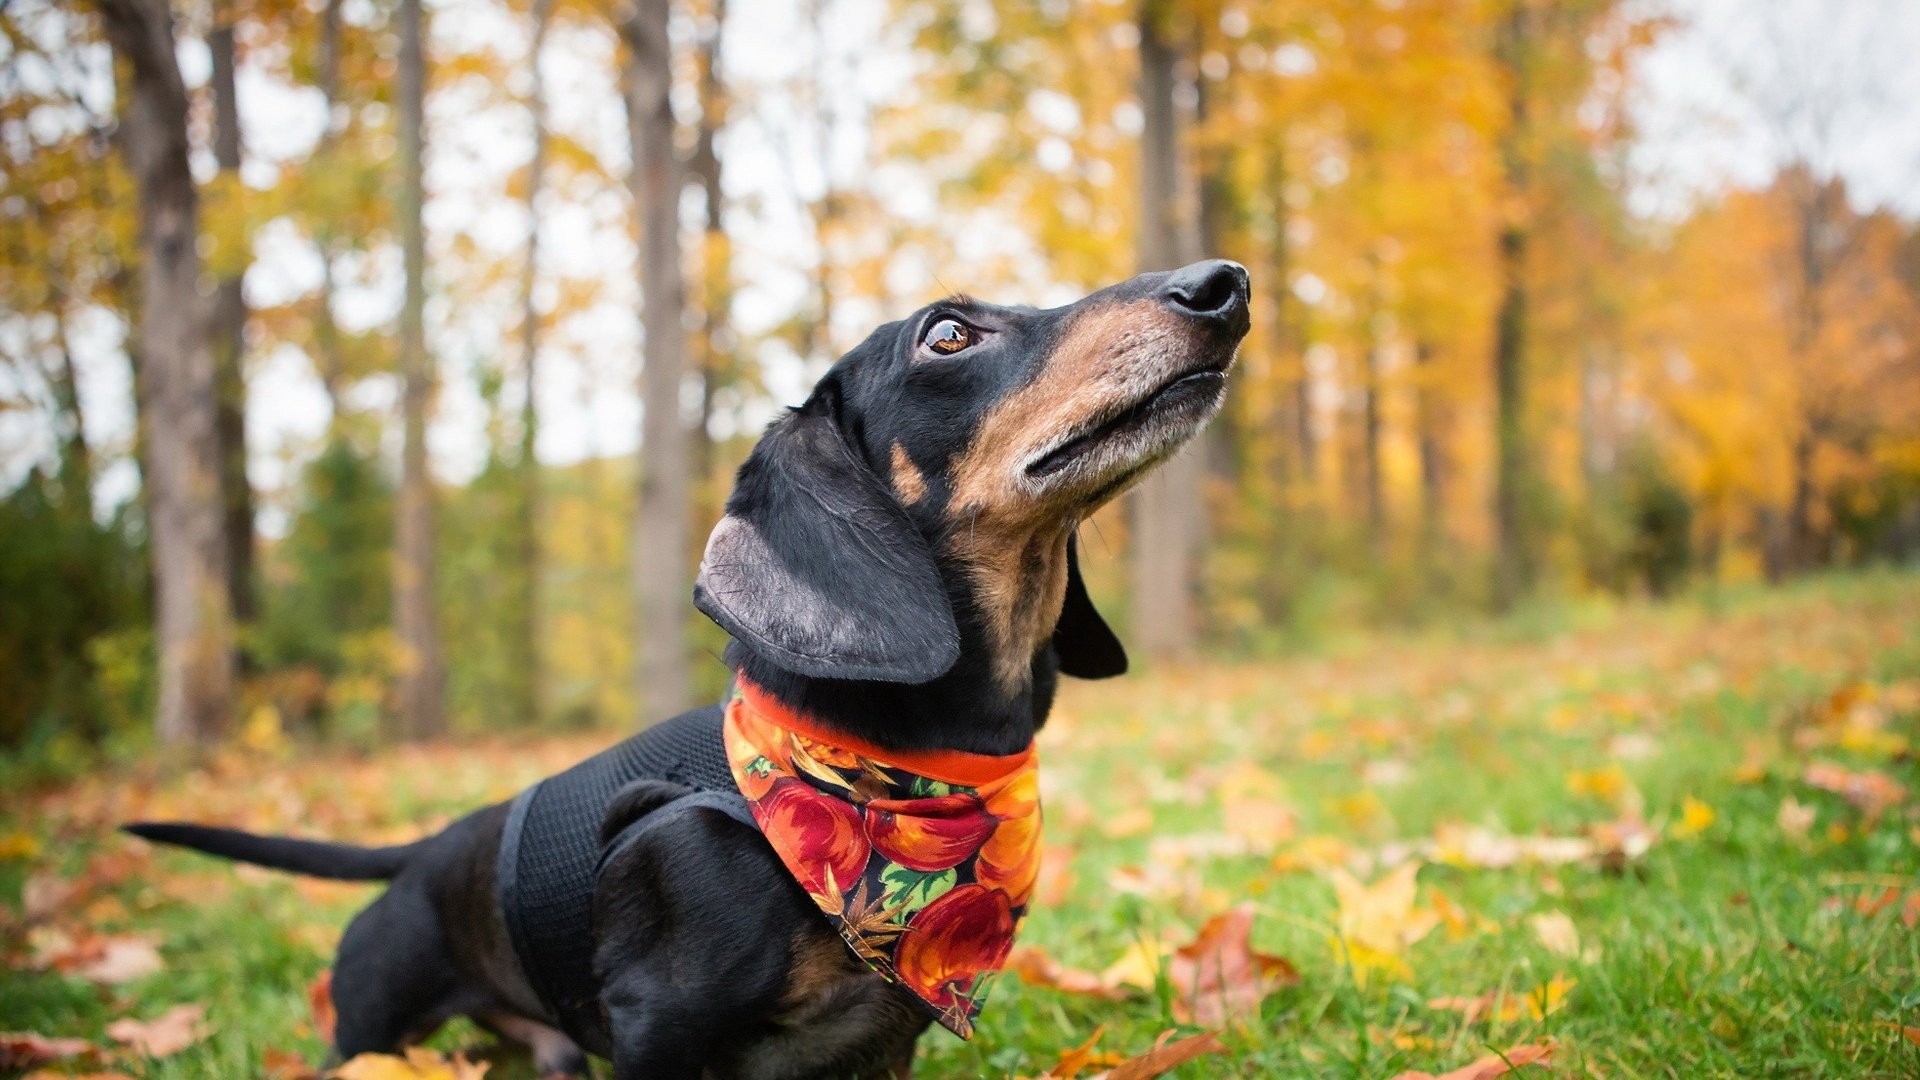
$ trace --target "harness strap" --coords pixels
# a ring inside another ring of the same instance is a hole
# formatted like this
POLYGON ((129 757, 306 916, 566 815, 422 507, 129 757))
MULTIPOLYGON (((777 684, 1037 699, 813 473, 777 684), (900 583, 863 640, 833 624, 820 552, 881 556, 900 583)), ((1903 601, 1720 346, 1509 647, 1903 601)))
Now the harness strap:
POLYGON ((596 881, 609 864, 621 856, 650 830, 672 818, 689 811, 700 809, 716 810, 757 832, 759 828, 745 799, 736 791, 704 790, 679 797, 627 824, 603 849, 595 868, 596 881))

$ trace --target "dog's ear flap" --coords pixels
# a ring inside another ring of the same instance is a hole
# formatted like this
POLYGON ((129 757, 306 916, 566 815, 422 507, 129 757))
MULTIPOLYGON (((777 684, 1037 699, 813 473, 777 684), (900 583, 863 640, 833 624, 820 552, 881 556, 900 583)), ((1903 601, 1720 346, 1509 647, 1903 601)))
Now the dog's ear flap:
POLYGON ((960 648, 955 619, 931 549, 884 483, 847 445, 824 400, 816 399, 773 424, 740 470, 726 513, 708 540, 694 591, 695 605, 748 648, 779 667, 810 677, 924 683, 944 674, 958 659, 960 648))
POLYGON ((1104 679, 1124 674, 1128 668, 1128 659, 1122 644, 1092 603, 1079 568, 1076 535, 1069 537, 1067 553, 1067 580, 1064 605, 1051 639, 1062 673, 1082 679, 1104 679))

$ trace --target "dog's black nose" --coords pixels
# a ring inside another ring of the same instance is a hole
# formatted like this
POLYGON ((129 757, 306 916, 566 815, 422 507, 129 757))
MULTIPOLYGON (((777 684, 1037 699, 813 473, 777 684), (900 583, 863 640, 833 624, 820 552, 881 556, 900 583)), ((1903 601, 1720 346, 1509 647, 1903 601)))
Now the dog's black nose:
POLYGON ((1163 287, 1161 295, 1175 306, 1193 315, 1211 318, 1231 318, 1245 311, 1249 300, 1249 277, 1244 267, 1232 261, 1217 259, 1198 262, 1172 272, 1163 287))

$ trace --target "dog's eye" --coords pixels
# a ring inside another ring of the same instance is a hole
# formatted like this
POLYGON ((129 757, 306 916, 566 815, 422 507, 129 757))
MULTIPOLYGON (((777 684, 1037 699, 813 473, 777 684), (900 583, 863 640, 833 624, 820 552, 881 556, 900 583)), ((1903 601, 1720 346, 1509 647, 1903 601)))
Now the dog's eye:
POLYGON ((975 343, 975 334, 972 329, 955 319, 945 318, 937 321, 928 328, 923 338, 923 346, 938 354, 950 355, 960 352, 975 343))

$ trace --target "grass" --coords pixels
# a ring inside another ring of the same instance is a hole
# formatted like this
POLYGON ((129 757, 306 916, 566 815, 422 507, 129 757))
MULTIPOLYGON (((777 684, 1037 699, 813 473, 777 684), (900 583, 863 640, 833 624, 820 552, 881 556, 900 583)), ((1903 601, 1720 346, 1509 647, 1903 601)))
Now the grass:
MULTIPOLYGON (((1717 596, 1713 605, 1623 606, 1550 633, 1468 630, 1449 639, 1375 641, 1286 662, 1164 670, 1068 690, 1042 739, 1049 867, 1021 940, 1076 968, 1102 970, 1139 942, 1188 940, 1206 918, 1243 902, 1255 905, 1254 946, 1291 959, 1302 981, 1267 995, 1257 1017, 1222 1034, 1230 1053, 1185 1066, 1179 1076, 1388 1077, 1408 1068, 1443 1073, 1498 1049, 1552 1036, 1555 1076, 1920 1076, 1920 1046, 1901 1027, 1920 1024, 1920 931, 1900 918, 1905 896, 1920 891, 1920 818, 1910 797, 1876 816, 1804 780, 1813 761, 1920 789, 1920 578, 1883 572, 1717 596), (1658 837, 1638 859, 1487 868, 1441 844, 1419 868, 1418 912, 1439 906, 1452 921, 1357 968, 1340 947, 1334 873, 1376 880, 1420 842, 1473 827, 1501 835, 1570 836, 1638 815, 1658 837), (1552 1013, 1473 1023, 1428 1001, 1495 990, 1520 997, 1558 977, 1574 984, 1552 1013), (1570 918, 1578 945, 1542 938, 1536 917, 1570 918), (1801 837, 1780 823, 1787 801, 1815 815, 1801 837)), ((31 872, 90 878, 99 886, 55 920, 158 938, 165 971, 114 990, 28 967, 32 939, 16 926, 0 981, 0 1029, 100 1038, 109 1020, 205 1001, 213 1036, 147 1069, 151 1077, 254 1077, 270 1048, 319 1057, 304 992, 366 888, 294 880, 170 852, 150 853, 108 834, 112 821, 170 813, 369 840, 409 836, 592 751, 607 735, 430 746, 366 758, 278 745, 268 737, 188 771, 149 766, 4 799, 0 827, 16 857, 0 863, 0 898, 16 897, 31 872)), ((1138 1054, 1176 1023, 1170 986, 1117 1003, 1008 980, 997 988, 978 1037, 966 1044, 936 1031, 922 1039, 919 1076, 1036 1076, 1103 1026, 1102 1050, 1138 1054)), ((454 1027, 435 1040, 442 1048, 486 1043, 472 1028, 454 1027)), ((490 1076, 530 1076, 524 1059, 503 1058, 490 1076)))

